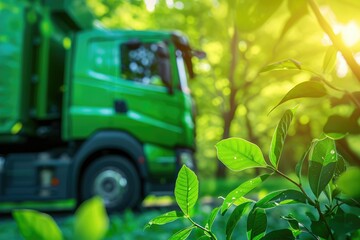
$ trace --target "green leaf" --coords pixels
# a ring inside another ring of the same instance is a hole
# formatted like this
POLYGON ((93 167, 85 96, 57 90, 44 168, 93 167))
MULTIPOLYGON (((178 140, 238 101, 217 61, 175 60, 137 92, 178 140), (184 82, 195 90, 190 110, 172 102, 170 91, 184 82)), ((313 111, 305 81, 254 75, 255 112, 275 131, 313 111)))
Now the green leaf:
MULTIPOLYGON (((355 91, 353 92, 349 92, 343 95, 340 99, 336 98, 331 98, 331 104, 334 106, 347 105, 351 105, 353 102, 355 100, 359 102, 360 100, 360 91, 355 91)), ((357 115, 360 114, 359 111, 357 114, 357 115)), ((360 110, 356 110, 358 111, 360 110)))
POLYGON ((299 182, 300 184, 302 181, 302 172, 303 164, 310 151, 311 148, 312 150, 312 146, 311 145, 303 156, 301 160, 296 164, 295 171, 296 175, 298 176, 299 182))
POLYGON ((267 218, 265 210, 257 208, 250 212, 248 216, 247 223, 247 233, 248 239, 257 240, 262 238, 265 234, 265 233, 267 226, 267 218))
POLYGON ((288 221, 289 225, 290 225, 291 229, 298 230, 300 230, 300 226, 298 220, 297 220, 290 215, 289 216, 283 217, 282 218, 288 221))
POLYGON ((332 202, 335 197, 341 193, 341 190, 336 186, 335 182, 338 178, 346 169, 345 165, 345 161, 341 155, 337 154, 338 159, 332 181, 330 181, 328 185, 326 187, 324 192, 329 200, 329 202, 332 202))
POLYGON ((330 181, 326 186, 324 190, 325 195, 328 199, 330 203, 333 201, 334 195, 333 197, 333 192, 335 188, 335 184, 334 186, 333 181, 330 181))
POLYGON ((327 95, 327 93, 323 83, 316 81, 306 81, 308 82, 303 82, 297 85, 290 90, 283 98, 270 112, 271 112, 280 105, 290 100, 300 98, 319 98, 327 95))
POLYGON ((278 43, 282 40, 292 27, 296 25, 297 22, 308 13, 307 8, 307 2, 304 0, 298 0, 294 1, 290 0, 289 2, 288 0, 288 10, 289 8, 291 14, 290 16, 283 26, 283 28, 278 40, 278 43))
POLYGON ((327 50, 323 61, 323 73, 329 73, 334 69, 336 61, 337 55, 337 50, 334 46, 330 46, 327 50))
POLYGON ((186 228, 177 232, 168 239, 170 240, 184 240, 188 238, 192 231, 195 227, 193 226, 186 228))
POLYGON ((269 194, 263 198, 258 201, 255 205, 258 208, 271 208, 275 207, 279 205, 289 204, 296 203, 306 203, 307 201, 306 197, 302 192, 295 190, 291 189, 287 189, 285 190, 281 190, 273 192, 269 194))
POLYGON ((360 197, 358 198, 350 198, 344 196, 336 198, 341 202, 350 206, 360 208, 360 197))
POLYGON ((270 71, 287 70, 301 70, 301 63, 293 59, 287 59, 285 60, 271 64, 261 69, 261 73, 270 71))
POLYGON ((324 222, 322 221, 316 221, 312 220, 311 223, 311 229, 314 234, 321 237, 325 239, 329 239, 329 235, 330 235, 324 222))
POLYGON ((233 204, 240 198, 258 186, 270 176, 269 174, 264 174, 264 175, 251 179, 243 183, 238 187, 229 193, 226 197, 221 207, 221 213, 224 214, 229 208, 232 204, 233 204))
POLYGON ((339 139, 344 137, 349 133, 356 134, 360 133, 360 127, 357 121, 359 119, 352 117, 345 117, 337 115, 333 115, 328 118, 323 130, 330 137, 334 139, 339 139))
POLYGON ((196 239, 199 240, 207 240, 211 239, 211 237, 205 234, 205 231, 204 234, 200 237, 196 239))
POLYGON ((288 221, 292 235, 296 237, 300 235, 302 231, 303 230, 299 227, 302 226, 302 228, 307 228, 302 224, 291 214, 290 214, 286 216, 282 216, 282 220, 283 219, 287 221, 288 221))
POLYGON ((232 213, 231 214, 227 222, 226 227, 226 238, 227 240, 231 239, 231 236, 237 224, 244 213, 247 209, 251 202, 246 202, 236 207, 232 213))
POLYGON ((271 2, 264 0, 239 0, 235 6, 236 12, 236 24, 238 28, 241 32, 248 31, 252 31, 262 26, 271 16, 278 9, 282 2, 282 0, 272 0, 271 2))
POLYGON ((344 236, 349 233, 353 232, 359 229, 360 223, 360 217, 354 214, 348 213, 344 213, 342 214, 336 214, 333 219, 332 217, 329 222, 330 227, 334 230, 335 234, 335 235, 339 237, 337 239, 341 237, 339 236, 344 236))
POLYGON ((292 110, 287 110, 283 115, 277 126, 273 135, 270 147, 269 158, 272 165, 277 169, 282 152, 287 133, 292 120, 293 116, 294 115, 292 110))
POLYGON ((151 226, 155 224, 156 225, 163 225, 174 221, 180 218, 183 218, 184 216, 185 215, 181 212, 175 211, 171 211, 156 217, 151 220, 150 220, 148 224, 146 224, 145 228, 151 227, 151 226))
POLYGON ((236 199, 232 204, 236 206, 237 206, 246 202, 254 202, 254 200, 244 197, 239 197, 241 198, 236 199))
POLYGON ((218 213, 220 209, 221 208, 217 207, 212 210, 208 220, 206 226, 207 229, 211 230, 213 224, 218 213))
POLYGON ((333 175, 334 171, 336 167, 336 163, 330 163, 327 165, 323 165, 317 162, 311 162, 309 166, 309 179, 310 187, 312 191, 315 195, 318 198, 320 194, 325 188, 330 181, 333 175))
POLYGON ((337 154, 338 162, 337 160, 336 168, 334 174, 334 179, 337 180, 342 173, 346 171, 345 159, 339 154, 337 154))
POLYGON ((344 173, 342 173, 336 182, 337 185, 340 190, 345 194, 351 197, 360 197, 360 168, 358 167, 352 167, 347 169, 344 173))
POLYGON ((109 220, 102 200, 100 197, 94 197, 81 204, 81 205, 78 209, 75 214, 74 233, 74 239, 81 240, 95 240, 102 239, 105 235, 108 229, 109 220))
POLYGON ((184 165, 183 165, 178 174, 178 176, 176 180, 175 189, 175 199, 183 213, 187 216, 189 216, 191 211, 195 204, 198 198, 199 184, 197 177, 193 171, 184 165))
POLYGON ((309 183, 312 191, 317 198, 332 178, 334 174, 336 168, 337 156, 336 148, 334 140, 329 138, 325 138, 321 140, 315 140, 309 156, 310 159, 309 164, 309 183))
POLYGON ((287 240, 291 240, 295 239, 295 238, 291 230, 287 229, 279 229, 281 230, 276 230, 268 233, 260 240, 272 240, 276 239, 287 240))
POLYGON ((59 240, 63 239, 62 234, 59 228, 55 222, 52 217, 46 214, 38 212, 34 210, 13 210, 13 216, 16 222, 22 236, 27 240, 45 240, 50 239, 59 240))
POLYGON ((222 140, 216 144, 217 154, 220 161, 224 164, 230 169, 234 171, 241 171, 245 169, 251 168, 262 167, 266 167, 267 165, 260 149, 258 146, 243 139, 239 138, 231 138, 222 140))

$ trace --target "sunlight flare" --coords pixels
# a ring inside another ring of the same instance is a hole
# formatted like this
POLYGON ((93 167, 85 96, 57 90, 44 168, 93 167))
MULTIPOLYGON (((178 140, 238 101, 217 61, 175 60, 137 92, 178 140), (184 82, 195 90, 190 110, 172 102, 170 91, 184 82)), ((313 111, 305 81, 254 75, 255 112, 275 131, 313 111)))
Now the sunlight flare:
POLYGON ((157 6, 158 1, 156 0, 144 0, 146 5, 146 9, 150 12, 153 12, 155 9, 156 4, 157 6))
POLYGON ((346 45, 350 47, 354 46, 355 44, 359 42, 360 38, 360 32, 359 27, 356 23, 355 21, 352 21, 347 24, 342 26, 340 26, 340 33, 343 40, 346 45))

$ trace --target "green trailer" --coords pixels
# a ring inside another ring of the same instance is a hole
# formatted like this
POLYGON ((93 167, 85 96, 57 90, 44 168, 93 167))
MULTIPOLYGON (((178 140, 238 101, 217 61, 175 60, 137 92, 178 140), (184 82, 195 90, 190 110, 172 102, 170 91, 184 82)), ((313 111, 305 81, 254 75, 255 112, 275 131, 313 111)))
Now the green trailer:
POLYGON ((120 210, 137 206, 146 195, 168 193, 172 190, 177 172, 183 163, 194 169, 195 133, 193 103, 187 84, 189 78, 193 77, 191 57, 203 55, 191 48, 185 36, 177 32, 108 30, 93 28, 93 18, 80 1, 21 1, 1 0, 0 5, 0 18, 3 24, 0 33, 0 210, 23 207, 34 207, 49 210, 74 208, 82 201, 94 195, 101 195, 108 210, 120 210))

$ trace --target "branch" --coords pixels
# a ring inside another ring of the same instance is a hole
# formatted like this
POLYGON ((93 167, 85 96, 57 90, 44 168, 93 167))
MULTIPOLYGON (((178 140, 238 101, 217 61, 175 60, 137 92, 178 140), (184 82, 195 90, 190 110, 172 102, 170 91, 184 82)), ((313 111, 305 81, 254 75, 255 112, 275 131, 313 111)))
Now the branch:
POLYGON ((345 46, 345 45, 339 37, 334 32, 332 28, 321 13, 319 8, 315 1, 316 0, 308 0, 308 2, 318 21, 318 22, 323 30, 329 37, 337 50, 341 52, 344 58, 352 71, 358 80, 360 81, 360 67, 356 61, 352 53, 349 48, 345 46))
POLYGON ((216 236, 211 232, 211 230, 204 227, 200 225, 193 220, 189 217, 188 219, 193 225, 194 226, 204 231, 205 232, 207 232, 210 236, 211 240, 217 240, 216 236))
POLYGON ((321 210, 320 205, 318 201, 313 201, 308 195, 305 191, 301 184, 296 182, 286 175, 277 169, 271 166, 268 168, 274 171, 278 174, 292 183, 297 186, 307 199, 309 201, 310 205, 314 206, 315 208, 318 212, 320 219, 325 225, 329 233, 331 239, 334 240, 335 240, 334 236, 328 223, 324 215, 321 210))

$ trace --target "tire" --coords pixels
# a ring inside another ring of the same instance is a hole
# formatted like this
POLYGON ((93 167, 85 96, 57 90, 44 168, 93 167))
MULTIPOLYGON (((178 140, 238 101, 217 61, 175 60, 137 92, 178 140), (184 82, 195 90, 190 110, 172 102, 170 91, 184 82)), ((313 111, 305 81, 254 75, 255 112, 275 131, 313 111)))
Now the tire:
POLYGON ((105 206, 108 212, 122 211, 128 208, 132 208, 139 204, 141 196, 141 185, 139 176, 136 170, 129 160, 121 156, 115 155, 108 155, 97 158, 84 172, 81 188, 81 200, 83 201, 90 198, 95 195, 100 196, 104 201, 105 206))

